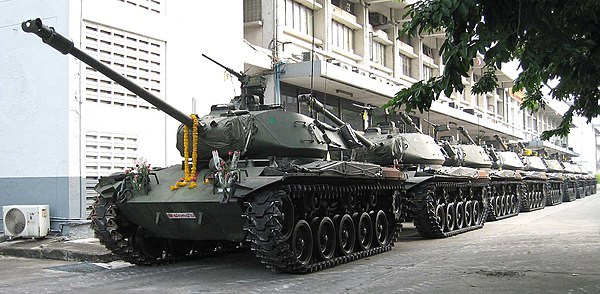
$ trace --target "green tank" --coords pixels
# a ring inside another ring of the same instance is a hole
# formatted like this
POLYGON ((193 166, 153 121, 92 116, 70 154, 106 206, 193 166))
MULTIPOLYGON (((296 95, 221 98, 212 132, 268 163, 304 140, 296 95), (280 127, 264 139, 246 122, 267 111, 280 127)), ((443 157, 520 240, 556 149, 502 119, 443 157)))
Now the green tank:
POLYGON ((485 156, 469 146, 465 149, 443 142, 438 142, 432 137, 422 133, 407 114, 401 112, 400 116, 405 126, 403 132, 393 124, 366 130, 365 137, 374 142, 375 146, 368 148, 353 149, 355 160, 370 162, 395 168, 409 175, 406 185, 407 195, 404 203, 405 221, 413 221, 420 235, 425 238, 440 238, 447 237, 483 227, 486 220, 488 211, 489 173, 480 168, 489 165, 485 160, 485 156), (469 162, 469 166, 464 165, 465 159, 469 162))
POLYGON ((523 172, 524 185, 524 189, 521 208, 520 212, 527 212, 545 208, 548 195, 548 182, 547 167, 542 158, 536 156, 524 155, 522 158, 525 168, 523 172))
MULTIPOLYGON (((263 105, 264 79, 245 75, 224 67, 242 82, 242 94, 234 99, 230 105, 214 105, 209 114, 199 118, 187 116, 75 47, 72 42, 35 19, 22 23, 23 30, 38 35, 46 43, 64 54, 70 54, 97 70, 182 123, 177 135, 177 146, 185 160, 179 165, 150 170, 140 167, 134 173, 119 173, 101 178, 95 189, 99 193, 93 206, 92 226, 101 243, 118 256, 129 262, 142 265, 153 265, 250 247, 267 267, 284 272, 303 273, 315 271, 390 250, 395 236, 400 227, 403 186, 407 176, 401 171, 371 163, 326 160, 330 151, 349 150, 370 142, 358 140, 349 124, 334 127, 302 114, 287 112, 278 107, 263 105)), ((310 104, 314 97, 304 97, 310 104)))

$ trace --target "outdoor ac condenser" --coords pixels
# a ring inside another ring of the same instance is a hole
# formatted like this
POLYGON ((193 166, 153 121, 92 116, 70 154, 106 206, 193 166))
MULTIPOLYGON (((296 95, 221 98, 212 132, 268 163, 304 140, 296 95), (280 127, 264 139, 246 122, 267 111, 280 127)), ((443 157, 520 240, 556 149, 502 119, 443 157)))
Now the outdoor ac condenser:
POLYGON ((12 206, 3 206, 3 219, 5 234, 5 236, 12 237, 28 237, 39 238, 44 237, 49 233, 50 226, 49 205, 14 205, 12 206))

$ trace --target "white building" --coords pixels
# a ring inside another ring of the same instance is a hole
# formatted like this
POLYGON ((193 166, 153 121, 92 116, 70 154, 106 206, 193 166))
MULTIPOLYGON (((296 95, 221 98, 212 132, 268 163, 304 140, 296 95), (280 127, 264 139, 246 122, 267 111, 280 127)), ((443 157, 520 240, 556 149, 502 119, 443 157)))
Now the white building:
POLYGON ((243 69, 242 56, 236 53, 243 44, 242 9, 241 1, 168 2, 163 0, 90 0, 68 1, 21 0, 0 2, 0 95, 0 138, 0 205, 27 204, 49 204, 53 229, 60 229, 64 223, 86 220, 94 185, 98 177, 123 170, 139 157, 144 157, 154 166, 164 166, 182 161, 175 147, 175 133, 179 123, 71 56, 64 56, 45 44, 36 36, 22 32, 20 22, 39 17, 47 25, 73 40, 76 46, 132 80, 185 113, 192 113, 193 97, 197 102, 196 113, 207 113, 211 104, 228 102, 239 90, 239 83, 224 74, 224 70, 200 56, 204 53, 232 68, 243 69))

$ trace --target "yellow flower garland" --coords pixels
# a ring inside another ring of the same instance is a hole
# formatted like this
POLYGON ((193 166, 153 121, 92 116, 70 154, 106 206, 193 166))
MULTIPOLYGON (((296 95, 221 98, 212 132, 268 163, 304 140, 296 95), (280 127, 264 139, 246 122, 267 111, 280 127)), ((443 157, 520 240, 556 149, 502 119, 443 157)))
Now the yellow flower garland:
POLYGON ((172 191, 176 190, 180 187, 188 186, 189 190, 197 187, 197 165, 198 133, 198 117, 194 114, 190 114, 193 121, 192 134, 192 165, 190 170, 188 162, 189 158, 189 127, 185 125, 184 126, 184 177, 179 180, 175 185, 170 187, 172 191))

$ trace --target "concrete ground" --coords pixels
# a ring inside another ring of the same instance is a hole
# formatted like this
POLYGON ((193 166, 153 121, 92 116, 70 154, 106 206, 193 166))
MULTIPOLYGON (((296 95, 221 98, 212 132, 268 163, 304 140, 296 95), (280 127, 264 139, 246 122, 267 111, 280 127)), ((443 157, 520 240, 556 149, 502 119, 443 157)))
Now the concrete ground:
POLYGON ((194 293, 200 292, 221 293, 243 292, 258 293, 284 292, 289 293, 491 293, 600 293, 600 195, 594 195, 575 201, 495 222, 486 223, 483 229, 445 239, 421 240, 411 225, 407 224, 400 240, 392 251, 308 275, 288 275, 271 272, 264 268, 250 252, 246 252, 157 267, 132 266, 120 261, 93 264, 67 261, 0 256, 0 293, 29 292, 41 293, 64 292, 107 292, 124 290, 129 292, 194 293))

